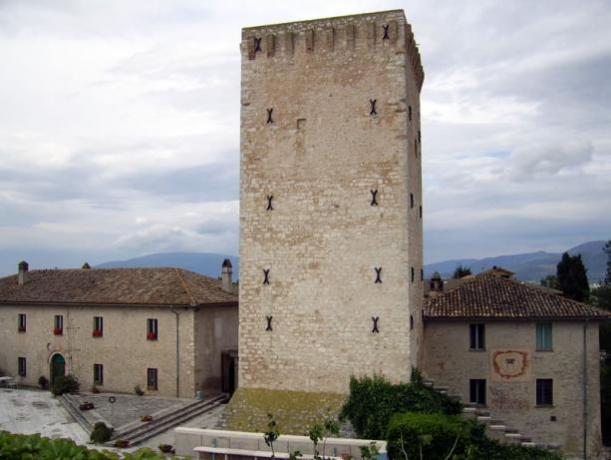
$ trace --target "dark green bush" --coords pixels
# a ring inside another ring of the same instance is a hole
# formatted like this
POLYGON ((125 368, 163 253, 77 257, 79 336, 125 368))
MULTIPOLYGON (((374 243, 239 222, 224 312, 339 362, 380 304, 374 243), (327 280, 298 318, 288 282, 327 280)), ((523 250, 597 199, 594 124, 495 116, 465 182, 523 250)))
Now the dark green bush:
POLYGON ((441 414, 427 414, 406 413, 394 415, 389 425, 387 436, 389 455, 392 460, 404 460, 406 453, 409 459, 420 459, 420 449, 422 449, 422 459, 444 459, 452 452, 451 458, 458 460, 562 460, 561 456, 540 448, 525 447, 515 444, 505 444, 487 437, 485 433, 485 427, 471 420, 465 420, 456 416, 448 416, 441 414))
MULTIPOLYGON (((4 431, 0 431, 0 459, 15 459, 32 460, 36 459, 47 460, 63 459, 80 460, 118 460, 119 456, 113 452, 105 451, 90 450, 83 446, 76 445, 72 440, 43 438, 39 434, 31 435, 12 434, 4 431)), ((149 449, 143 448, 135 452, 122 454, 123 460, 166 460, 165 456, 156 453, 149 449)))
POLYGON ((440 413, 430 414, 409 412, 393 416, 389 424, 387 437, 390 457, 394 459, 406 458, 413 459, 423 458, 430 459, 445 459, 455 452, 464 452, 469 439, 470 426, 457 416, 448 416, 440 413))
POLYGON ((38 383, 41 388, 42 389, 44 390, 48 388, 49 381, 48 380, 45 376, 40 376, 38 380, 38 383))
POLYGON ((78 393, 80 385, 78 379, 72 375, 66 375, 56 379, 53 385, 52 392, 55 395, 60 395, 66 393, 78 393))
POLYGON ((101 422, 97 422, 94 426, 94 428, 90 436, 91 441, 98 444, 104 443, 109 441, 112 435, 113 429, 108 427, 105 423, 101 422))
POLYGON ((418 371, 414 370, 409 384, 393 385, 380 376, 358 378, 351 378, 349 397, 341 412, 341 418, 350 420, 358 436, 367 439, 384 439, 386 435, 388 424, 394 414, 403 412, 434 413, 453 415, 461 413, 462 405, 458 402, 424 385, 422 378, 418 371))

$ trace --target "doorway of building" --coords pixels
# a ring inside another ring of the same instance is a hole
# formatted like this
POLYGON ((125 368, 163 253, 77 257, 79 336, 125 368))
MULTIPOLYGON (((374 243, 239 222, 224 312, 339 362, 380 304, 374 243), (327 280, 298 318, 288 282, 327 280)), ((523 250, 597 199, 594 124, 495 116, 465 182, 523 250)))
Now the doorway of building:
POLYGON ((237 374, 238 352, 233 350, 223 352, 221 361, 222 371, 222 386, 221 391, 231 395, 235 391, 237 384, 237 374))
POLYGON ((65 376, 65 361, 64 357, 60 354, 54 354, 52 357, 50 367, 50 384, 52 388, 57 378, 65 376))

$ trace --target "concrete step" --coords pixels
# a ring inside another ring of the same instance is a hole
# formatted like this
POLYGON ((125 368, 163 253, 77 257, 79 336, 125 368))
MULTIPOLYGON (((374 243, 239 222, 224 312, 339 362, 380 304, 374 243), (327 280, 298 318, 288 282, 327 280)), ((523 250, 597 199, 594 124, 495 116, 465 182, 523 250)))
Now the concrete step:
POLYGON ((73 401, 70 400, 69 395, 65 394, 57 397, 58 401, 75 421, 90 435, 93 429, 93 425, 87 419, 78 408, 78 406, 75 407, 73 401))
MULTIPOLYGON (((226 395, 222 394, 215 397, 186 406, 158 418, 154 419, 150 422, 140 422, 140 425, 118 433, 113 436, 113 440, 121 439, 129 442, 129 446, 133 446, 143 442, 188 420, 211 410, 221 405, 226 399, 226 395)), ((114 440, 107 444, 114 445, 114 440)))
POLYGON ((521 444, 522 446, 527 447, 537 447, 537 444, 531 441, 522 441, 521 444))

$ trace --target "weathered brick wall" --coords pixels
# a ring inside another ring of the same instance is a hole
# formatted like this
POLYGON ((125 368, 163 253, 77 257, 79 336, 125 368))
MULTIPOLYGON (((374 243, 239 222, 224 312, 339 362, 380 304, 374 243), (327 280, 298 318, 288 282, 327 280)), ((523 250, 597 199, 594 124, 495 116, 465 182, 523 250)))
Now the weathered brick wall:
MULTIPOLYGON (((451 393, 460 395, 463 401, 469 401, 469 379, 487 379, 487 407, 495 419, 500 419, 523 434, 532 437, 534 442, 561 445, 567 453, 581 455, 583 442, 583 322, 553 322, 553 351, 536 351, 536 326, 534 322, 489 322, 485 324, 485 351, 469 351, 469 321, 432 321, 426 323, 424 331, 423 369, 426 376, 434 380, 436 384, 449 387, 451 393), (518 350, 526 353, 527 365, 522 375, 502 381, 493 376, 491 354, 498 350, 518 350), (553 395, 554 407, 536 407, 536 378, 553 378, 553 395), (556 417, 556 421, 551 420, 552 415, 556 417)), ((600 452, 601 445, 598 322, 590 322, 587 329, 587 380, 588 442, 589 456, 600 452)))
POLYGON ((421 331, 422 267, 422 238, 419 127, 419 92, 423 77, 411 30, 401 11, 388 12, 243 29, 242 38, 240 266, 240 386, 311 391, 346 392, 350 375, 381 373, 393 381, 408 380, 411 366, 417 366, 421 331), (379 317, 379 333, 372 333, 372 317, 379 317), (382 283, 375 284, 375 267, 381 267, 382 283), (377 190, 378 206, 371 206, 371 190, 377 190), (266 331, 267 316, 272 316, 272 331, 266 331), (376 99, 376 115, 370 115, 372 99, 376 99), (264 286, 264 270, 269 270, 269 284, 264 286), (267 210, 269 196, 273 195, 272 210, 267 210), (268 109, 272 109, 272 122, 268 123, 268 109), (414 320, 414 329, 410 329, 410 314, 414 320))

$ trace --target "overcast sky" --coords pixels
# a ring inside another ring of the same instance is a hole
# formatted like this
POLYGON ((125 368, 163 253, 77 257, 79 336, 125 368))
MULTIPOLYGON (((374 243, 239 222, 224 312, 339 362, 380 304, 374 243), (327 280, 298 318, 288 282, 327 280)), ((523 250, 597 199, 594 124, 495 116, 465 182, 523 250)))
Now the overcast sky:
POLYGON ((423 127, 425 254, 426 262, 540 250, 559 251, 592 239, 611 239, 611 3, 607 1, 372 1, 330 2, 158 0, 0 0, 0 275, 15 271, 18 260, 27 259, 33 268, 75 266, 165 251, 238 252, 240 27, 388 9, 403 8, 419 42, 426 76, 422 95, 423 127))

